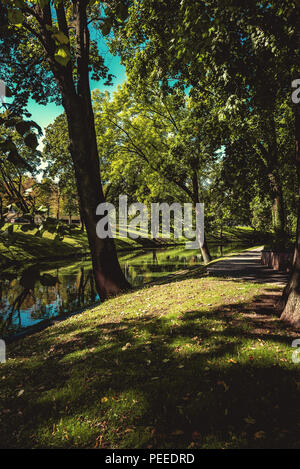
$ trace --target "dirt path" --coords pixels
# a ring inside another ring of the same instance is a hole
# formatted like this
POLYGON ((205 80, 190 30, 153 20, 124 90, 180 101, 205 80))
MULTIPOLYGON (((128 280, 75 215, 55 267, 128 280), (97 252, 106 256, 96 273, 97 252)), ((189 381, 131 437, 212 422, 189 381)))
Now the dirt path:
POLYGON ((210 276, 217 276, 234 278, 257 283, 270 283, 283 286, 287 283, 288 277, 287 273, 275 271, 265 266, 260 263, 261 252, 262 248, 258 248, 248 251, 246 251, 216 262, 207 267, 207 270, 210 276))

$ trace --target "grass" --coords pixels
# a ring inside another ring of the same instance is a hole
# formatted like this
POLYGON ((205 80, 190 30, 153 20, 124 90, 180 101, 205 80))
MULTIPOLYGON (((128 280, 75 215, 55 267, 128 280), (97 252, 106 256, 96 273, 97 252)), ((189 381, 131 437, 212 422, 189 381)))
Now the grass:
MULTIPOLYGON (((25 233, 21 231, 21 225, 15 225, 13 237, 9 243, 6 242, 0 238, 0 265, 2 266, 14 263, 28 263, 43 260, 69 258, 81 256, 89 252, 88 243, 86 233, 81 232, 79 228, 74 228, 71 235, 66 236, 62 241, 54 241, 55 234, 45 232, 42 237, 34 236, 37 230, 29 231, 25 233)), ((236 243, 252 244, 259 240, 261 241, 267 236, 248 227, 232 227, 223 231, 222 241, 218 233, 214 233, 207 238, 210 243, 225 243, 223 244, 236 243)), ((163 247, 169 244, 173 245, 177 241, 184 243, 184 239, 178 240, 161 238, 156 240, 144 238, 131 239, 131 237, 121 238, 117 237, 115 240, 118 251, 135 249, 148 248, 163 247)), ((6 225, 2 231, 8 226, 6 225)))
MULTIPOLYGON (((45 231, 42 238, 35 236, 36 230, 30 231, 25 233, 21 231, 21 226, 16 226, 14 230, 13 237, 8 244, 4 241, 0 242, 0 265, 5 265, 10 263, 31 262, 37 260, 56 259, 80 256, 89 253, 89 248, 86 233, 77 228, 72 229, 72 234, 64 237, 63 241, 58 241, 54 240, 55 235, 45 231)), ((166 245, 166 240, 154 241, 141 238, 135 239, 127 238, 115 239, 117 250, 122 250, 139 249, 143 247, 158 247, 166 245)), ((170 240, 170 244, 174 244, 174 241, 170 240)))
POLYGON ((0 445, 4 448, 230 448, 298 448, 300 443, 299 410, 300 385, 299 366, 292 362, 291 342, 297 336, 296 332, 285 327, 274 314, 272 299, 277 292, 274 286, 243 282, 228 278, 197 277, 195 273, 190 272, 164 282, 139 289, 110 300, 25 339, 8 345, 7 350, 8 361, 0 366, 0 445))

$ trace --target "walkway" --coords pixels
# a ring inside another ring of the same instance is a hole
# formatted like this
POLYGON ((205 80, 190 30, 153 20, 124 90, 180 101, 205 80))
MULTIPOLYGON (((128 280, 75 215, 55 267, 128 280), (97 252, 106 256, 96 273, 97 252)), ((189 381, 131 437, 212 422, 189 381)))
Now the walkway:
POLYGON ((235 278, 256 283, 270 283, 284 286, 287 282, 288 278, 288 274, 284 272, 279 272, 269 268, 261 264, 260 261, 261 252, 262 248, 258 248, 252 250, 243 252, 229 257, 223 260, 218 261, 208 266, 207 270, 210 276, 217 276, 235 278))

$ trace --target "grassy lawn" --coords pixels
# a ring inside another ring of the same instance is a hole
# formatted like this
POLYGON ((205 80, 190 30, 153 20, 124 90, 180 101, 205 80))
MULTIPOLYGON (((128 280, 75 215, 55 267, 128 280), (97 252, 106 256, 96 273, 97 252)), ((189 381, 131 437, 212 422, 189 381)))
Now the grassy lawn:
MULTIPOLYGON (((86 233, 82 232, 78 229, 73 229, 72 235, 65 236, 63 241, 54 241, 55 234, 51 234, 46 231, 42 237, 35 236, 36 230, 31 232, 23 233, 18 225, 15 230, 11 243, 0 242, 0 266, 12 262, 22 262, 26 261, 31 262, 36 260, 61 258, 81 255, 89 252, 88 243, 86 233)), ((147 242, 153 247, 154 243, 149 240, 144 240, 126 238, 116 239, 116 245, 118 250, 132 249, 147 246, 147 242)), ((156 243, 158 247, 161 245, 156 243)))
MULTIPOLYGON (((54 241, 55 234, 45 232, 42 237, 35 236, 36 230, 30 231, 25 233, 21 231, 21 226, 17 224, 14 228, 13 238, 9 244, 0 239, 0 265, 4 265, 15 262, 17 263, 32 262, 38 260, 55 259, 79 256, 89 252, 88 243, 86 233, 82 232, 78 228, 74 228, 71 235, 66 236, 62 241, 54 241)), ((234 227, 223 230, 222 243, 226 244, 237 243, 253 244, 257 241, 261 242, 266 235, 255 231, 248 227, 234 227)), ((169 239, 162 239, 154 240, 140 237, 136 239, 128 237, 126 238, 116 238, 115 240, 118 251, 125 250, 147 248, 163 247, 168 243, 173 244, 179 240, 169 239)), ((218 232, 208 237, 209 243, 221 243, 219 232, 218 232)), ((186 239, 181 239, 180 242, 184 243, 186 239)), ((2 231, 8 226, 6 225, 2 231)))
POLYGON ((204 277, 198 278, 189 273, 160 284, 148 286, 110 300, 102 305, 70 318, 32 336, 8 345, 7 350, 8 361, 0 366, 0 446, 7 448, 27 447, 70 448, 74 447, 93 448, 295 448, 300 445, 299 409, 300 387, 299 365, 293 364, 291 343, 298 333, 287 328, 273 315, 272 295, 276 294, 276 287, 238 281, 228 278, 220 279, 204 277))
MULTIPOLYGON (((82 255, 89 252, 89 248, 86 233, 77 228, 73 228, 71 235, 66 235, 62 241, 54 240, 55 235, 46 231, 41 238, 36 235, 37 229, 25 233, 21 231, 21 225, 15 225, 13 236, 9 243, 0 238, 0 265, 4 265, 13 262, 23 262, 25 261, 32 262, 36 260, 51 259, 56 259, 82 255)), ((114 238, 118 250, 125 250, 147 248, 163 247, 169 244, 175 244, 174 239, 161 239, 153 240, 140 237, 135 239, 130 237, 124 238, 114 238)), ((3 233, 7 225, 2 230, 3 233)), ((182 238, 181 243, 185 241, 182 238)))

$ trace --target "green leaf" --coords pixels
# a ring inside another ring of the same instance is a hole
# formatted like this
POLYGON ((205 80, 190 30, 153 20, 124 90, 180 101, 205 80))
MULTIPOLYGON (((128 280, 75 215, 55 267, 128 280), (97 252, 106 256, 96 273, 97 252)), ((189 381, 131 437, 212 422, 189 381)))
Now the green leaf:
POLYGON ((7 160, 16 166, 19 166, 19 156, 17 151, 15 150, 11 150, 13 151, 10 151, 7 157, 7 160))
POLYGON ((58 48, 54 56, 55 59, 60 65, 65 66, 67 65, 70 59, 70 52, 67 46, 62 46, 58 48))
POLYGON ((0 142, 0 149, 2 152, 6 152, 16 150, 16 145, 12 142, 11 138, 7 138, 4 142, 0 142))
POLYGON ((38 141, 36 135, 32 133, 31 133, 27 135, 26 135, 24 139, 25 144, 30 148, 34 150, 35 150, 38 145, 38 141))
POLYGON ((18 133, 22 136, 27 132, 29 131, 31 126, 30 122, 22 121, 21 121, 17 123, 15 127, 18 133))
POLYGON ((19 121, 15 126, 16 129, 18 133, 22 136, 27 132, 33 127, 37 129, 40 135, 42 134, 42 130, 40 126, 36 123, 33 121, 19 121))
POLYGON ((69 39, 68 38, 62 31, 58 31, 53 34, 52 37, 58 44, 67 44, 69 43, 69 39))
POLYGON ((8 17, 9 23, 14 25, 18 25, 23 23, 24 19, 23 13, 19 10, 15 9, 8 9, 8 17))
POLYGON ((13 164, 14 166, 27 169, 28 171, 32 171, 32 167, 22 158, 16 150, 11 150, 7 157, 7 160, 13 164))
POLYGON ((128 7, 122 3, 119 3, 116 9, 116 15, 121 21, 125 21, 128 17, 129 13, 128 12, 128 7))
POLYGON ((4 120, 4 124, 6 128, 13 127, 15 126, 17 121, 16 120, 15 118, 9 118, 11 119, 4 120))
POLYGON ((106 18, 103 22, 101 26, 100 27, 101 31, 104 36, 107 36, 110 32, 112 25, 111 20, 108 18, 106 18))

